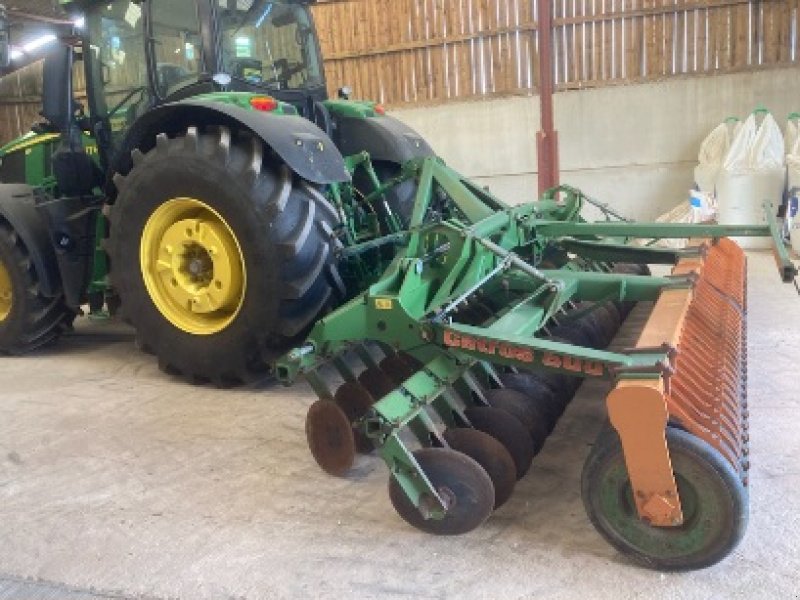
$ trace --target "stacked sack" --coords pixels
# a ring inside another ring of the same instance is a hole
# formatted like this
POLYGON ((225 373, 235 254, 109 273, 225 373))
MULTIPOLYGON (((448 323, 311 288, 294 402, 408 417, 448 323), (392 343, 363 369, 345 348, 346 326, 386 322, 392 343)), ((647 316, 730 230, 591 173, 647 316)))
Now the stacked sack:
POLYGON ((695 170, 695 182, 697 191, 715 197, 718 177, 733 140, 739 132, 742 126, 741 121, 736 117, 730 117, 713 129, 701 144, 698 156, 698 164, 695 170))
MULTIPOLYGON (((719 223, 727 225, 767 223, 762 203, 769 201, 777 209, 783 201, 786 182, 785 142, 779 126, 771 114, 764 109, 758 109, 747 118, 734 137, 720 170, 716 185, 719 223)), ((764 238, 737 238, 739 245, 746 249, 771 248, 771 240, 764 238)))

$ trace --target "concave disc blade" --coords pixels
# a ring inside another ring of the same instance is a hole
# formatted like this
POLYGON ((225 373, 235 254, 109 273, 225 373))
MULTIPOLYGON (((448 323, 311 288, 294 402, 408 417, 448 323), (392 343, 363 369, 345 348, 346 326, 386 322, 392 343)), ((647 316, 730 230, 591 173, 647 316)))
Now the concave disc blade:
POLYGON ((423 363, 413 356, 407 353, 403 352, 399 352, 398 356, 415 371, 422 369, 424 365, 423 363))
POLYGON ((513 492, 516 482, 516 466, 510 454, 502 444, 490 435, 472 428, 453 428, 444 432, 444 439, 451 448, 472 458, 482 466, 491 479, 495 489, 495 509, 503 505, 510 497, 513 492))
POLYGON ((548 432, 552 432, 559 418, 563 412, 563 405, 550 388, 533 374, 521 372, 522 373, 507 373, 500 376, 501 383, 507 388, 515 390, 523 394, 527 402, 537 407, 545 417, 548 432))
POLYGON ((339 476, 344 474, 351 468, 355 459, 355 442, 350 422, 342 409, 334 402, 330 400, 318 400, 309 409, 306 421, 306 433, 308 445, 315 460, 324 471, 332 475, 339 476))
MULTIPOLYGON (((374 401, 372 397, 369 393, 359 382, 353 381, 346 382, 338 388, 334 396, 334 400, 345 414, 351 424, 364 416, 371 407, 374 401)), ((362 431, 357 428, 353 428, 353 430, 357 451, 361 453, 369 453, 374 450, 374 446, 370 439, 364 435, 362 431)))
POLYGON ((530 468, 534 453, 533 441, 526 427, 514 416, 502 410, 492 407, 472 407, 465 410, 465 416, 474 428, 490 435, 506 447, 515 463, 518 479, 522 478, 530 468))
POLYGON ((380 363, 381 370, 398 386, 417 372, 404 360, 398 354, 384 358, 380 363))
POLYGON ((377 368, 368 368, 358 376, 358 380, 376 401, 382 398, 393 391, 397 386, 392 381, 387 374, 377 368))
POLYGON ((540 452, 545 442, 548 433, 546 419, 541 411, 527 401, 524 395, 515 390, 507 389, 491 389, 486 392, 486 399, 490 406, 503 410, 516 417, 527 428, 533 443, 534 456, 540 452))
MULTIPOLYGON (((493 484, 491 479, 484 469, 473 459, 457 451, 447 448, 422 448, 413 453, 415 459, 439 495, 443 497, 447 505, 447 511, 443 519, 426 519, 416 506, 410 500, 394 476, 389 480, 389 491, 390 499, 397 513, 409 524, 425 532, 437 535, 460 535, 473 530, 483 523, 492 513, 495 501, 493 484)), ((422 501, 431 501, 423 496, 422 501)))
POLYGON ((621 323, 620 315, 616 306, 610 302, 606 302, 597 309, 598 320, 602 327, 605 338, 605 346, 609 346, 620 329, 621 323))

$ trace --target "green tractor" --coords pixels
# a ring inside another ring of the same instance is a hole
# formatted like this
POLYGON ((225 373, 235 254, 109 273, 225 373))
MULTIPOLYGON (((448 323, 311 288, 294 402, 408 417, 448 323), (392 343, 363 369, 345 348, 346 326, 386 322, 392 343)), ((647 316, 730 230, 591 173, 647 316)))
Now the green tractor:
MULTIPOLYGON (((341 228, 346 216, 329 191, 344 185, 350 195, 398 173, 404 161, 433 154, 425 140, 371 102, 328 98, 318 40, 308 1, 220 0, 79 0, 61 3, 68 15, 85 18, 85 25, 73 38, 61 40, 45 57, 42 122, 34 131, 0 149, 0 352, 23 353, 55 340, 87 303, 94 312, 118 310, 135 329, 139 347, 158 356, 160 368, 190 380, 232 386, 265 377, 270 362, 288 350, 322 314, 357 292, 359 274, 341 272, 337 255, 348 233, 341 228), (344 157, 369 153, 354 181, 353 166, 344 157)), ((413 206, 413 184, 387 191, 353 236, 374 237, 398 231, 413 206)))

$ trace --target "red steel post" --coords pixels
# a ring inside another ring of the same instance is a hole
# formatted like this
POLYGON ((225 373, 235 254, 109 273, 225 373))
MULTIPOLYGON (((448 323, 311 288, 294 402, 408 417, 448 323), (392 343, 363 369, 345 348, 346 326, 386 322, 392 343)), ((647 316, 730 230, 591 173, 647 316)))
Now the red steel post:
POLYGON ((539 37, 539 91, 541 107, 541 128, 537 135, 538 175, 538 189, 540 197, 546 190, 559 185, 558 136, 554 126, 553 107, 553 99, 554 87, 553 39, 552 0, 539 0, 537 18, 539 37))

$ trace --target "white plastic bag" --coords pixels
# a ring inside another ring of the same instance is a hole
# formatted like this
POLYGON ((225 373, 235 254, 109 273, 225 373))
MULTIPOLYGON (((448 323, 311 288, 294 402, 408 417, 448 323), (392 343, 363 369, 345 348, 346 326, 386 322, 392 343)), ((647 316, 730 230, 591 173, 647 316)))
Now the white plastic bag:
MULTIPOLYGON (((717 185, 718 219, 721 224, 756 224, 765 222, 763 203, 768 200, 776 209, 781 204, 786 183, 785 142, 776 120, 768 112, 758 125, 755 113, 747 119, 733 141, 722 166, 717 185)), ((766 238, 734 238, 743 248, 769 248, 772 242, 766 238)))
MULTIPOLYGON (((715 215, 714 194, 690 190, 689 195, 689 200, 682 202, 672 209, 657 218, 655 222, 670 223, 682 223, 687 224, 708 222, 713 220, 715 215)), ((688 239, 662 239, 657 242, 656 246, 673 249, 681 249, 687 247, 688 239)))
POLYGON ((787 129, 787 154, 786 159, 788 174, 788 189, 791 195, 793 190, 800 189, 800 114, 795 118, 790 117, 787 129))
POLYGON ((788 178, 788 189, 790 193, 794 190, 800 188, 800 152, 794 153, 787 156, 788 178))
POLYGON ((800 138, 800 113, 792 113, 788 119, 785 137, 786 147, 786 155, 794 154, 794 150, 800 138))
POLYGON ((714 128, 701 144, 698 156, 698 164, 695 170, 695 182, 700 192, 714 193, 717 179, 723 162, 728 152, 733 138, 742 124, 737 119, 732 118, 714 128))
POLYGON ((689 200, 692 211, 692 223, 707 223, 716 220, 716 200, 714 194, 706 192, 691 190, 689 200))
MULTIPOLYGON (((663 214, 656 219, 656 222, 667 223, 678 223, 689 224, 693 222, 693 214, 692 207, 689 202, 683 201, 671 210, 663 214)), ((662 248, 679 249, 686 248, 688 239, 666 238, 658 241, 655 245, 662 248)))
POLYGON ((780 129, 773 116, 767 112, 760 125, 757 123, 755 114, 750 115, 736 134, 731 144, 722 166, 724 170, 731 172, 754 170, 775 169, 784 167, 784 157, 785 143, 780 129))

